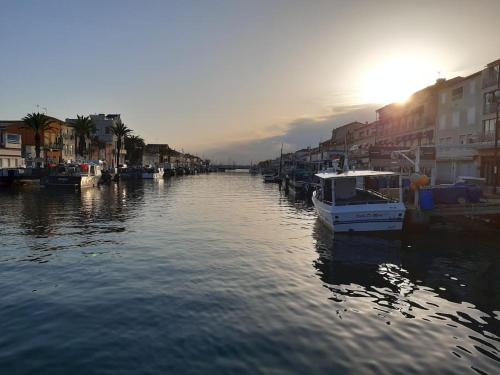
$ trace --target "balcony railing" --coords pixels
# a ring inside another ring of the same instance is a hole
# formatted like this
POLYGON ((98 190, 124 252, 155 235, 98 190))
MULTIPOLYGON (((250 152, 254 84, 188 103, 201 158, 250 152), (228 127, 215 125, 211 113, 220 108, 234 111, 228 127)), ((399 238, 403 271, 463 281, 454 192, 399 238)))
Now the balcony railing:
POLYGON ((61 143, 50 143, 45 145, 45 149, 56 150, 62 150, 63 148, 63 144, 61 143))
MULTIPOLYGON (((483 114, 488 114, 495 113, 497 110, 497 104, 495 103, 488 103, 483 105, 485 106, 484 107, 483 114)), ((500 107, 500 102, 499 105, 500 107)))

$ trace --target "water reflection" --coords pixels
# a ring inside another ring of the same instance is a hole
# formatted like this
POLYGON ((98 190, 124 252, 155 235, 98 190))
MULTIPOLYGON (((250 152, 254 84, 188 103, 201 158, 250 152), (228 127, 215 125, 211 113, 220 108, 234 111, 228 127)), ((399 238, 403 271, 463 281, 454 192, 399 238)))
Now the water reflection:
POLYGON ((140 184, 132 184, 122 183, 79 191, 38 189, 18 191, 10 190, 0 192, 0 208, 3 213, 3 220, 0 230, 0 234, 7 242, 6 250, 0 255, 6 260, 15 259, 42 262, 47 262, 55 251, 93 247, 109 244, 117 245, 121 242, 118 234, 126 230, 126 221, 133 217, 144 203, 144 186, 140 184), (29 252, 18 250, 19 246, 15 246, 15 241, 24 242, 29 252))
POLYGON ((488 244, 482 249, 475 244, 474 237, 454 234, 452 238, 445 232, 430 232, 416 236, 409 234, 399 237, 379 235, 359 235, 340 234, 334 235, 317 220, 313 230, 318 258, 314 263, 318 275, 332 294, 331 299, 344 307, 343 313, 356 312, 375 315, 388 325, 411 319, 418 320, 422 331, 438 329, 432 326, 438 321, 440 329, 456 343, 449 346, 450 354, 459 358, 466 357, 472 364, 471 368, 479 372, 484 371, 490 374, 500 363, 500 326, 498 318, 500 280, 498 276, 499 254, 493 254, 488 244), (442 248, 441 243, 456 246, 442 248), (478 357, 471 354, 479 352, 482 356, 478 357), (449 332, 442 329, 449 326, 449 332))

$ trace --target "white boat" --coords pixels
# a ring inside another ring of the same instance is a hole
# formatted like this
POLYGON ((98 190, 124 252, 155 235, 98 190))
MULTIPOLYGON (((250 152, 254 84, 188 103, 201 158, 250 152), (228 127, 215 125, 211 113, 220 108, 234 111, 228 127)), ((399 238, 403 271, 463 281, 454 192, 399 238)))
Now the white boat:
POLYGON ((42 185, 49 187, 62 187, 67 188, 67 187, 79 189, 89 187, 97 187, 102 175, 102 169, 99 164, 89 163, 78 164, 60 165, 51 171, 48 176, 44 177, 42 180, 42 185))
POLYGON ((164 168, 160 167, 149 166, 145 166, 142 173, 142 179, 162 179, 164 175, 164 168))
POLYGON ((393 172, 365 170, 366 171, 327 172, 316 174, 320 181, 320 185, 313 194, 312 200, 320 220, 335 232, 355 232, 360 231, 364 232, 379 231, 402 231, 405 212, 405 206, 402 200, 401 180, 399 175, 393 172), (398 188, 384 188, 377 192, 378 178, 388 179, 397 184, 398 188))

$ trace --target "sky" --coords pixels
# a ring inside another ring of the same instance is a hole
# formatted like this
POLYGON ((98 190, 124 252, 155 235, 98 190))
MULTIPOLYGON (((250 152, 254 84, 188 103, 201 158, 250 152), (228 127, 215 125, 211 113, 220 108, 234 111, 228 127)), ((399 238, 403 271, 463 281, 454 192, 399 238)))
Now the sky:
POLYGON ((371 121, 375 119, 375 109, 390 102, 402 100, 412 92, 431 84, 439 77, 449 78, 474 72, 500 57, 499 26, 500 0, 371 1, 219 0, 190 1, 140 0, 71 0, 0 0, 0 119, 18 119, 45 106, 48 114, 63 119, 77 114, 120 113, 124 122, 147 142, 168 144, 175 148, 217 160, 244 163, 277 156, 282 142, 286 152, 316 144, 330 136, 332 128, 354 120, 371 121))

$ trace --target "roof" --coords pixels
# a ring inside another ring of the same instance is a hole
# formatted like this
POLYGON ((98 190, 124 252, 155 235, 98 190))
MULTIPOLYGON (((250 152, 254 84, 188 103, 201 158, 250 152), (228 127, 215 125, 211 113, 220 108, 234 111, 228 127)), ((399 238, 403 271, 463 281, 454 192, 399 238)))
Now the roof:
POLYGON ((389 176, 398 175, 397 173, 388 171, 361 170, 355 171, 349 171, 340 173, 330 172, 319 173, 314 176, 324 179, 328 179, 333 178, 331 179, 344 178, 360 177, 373 176, 389 176))

